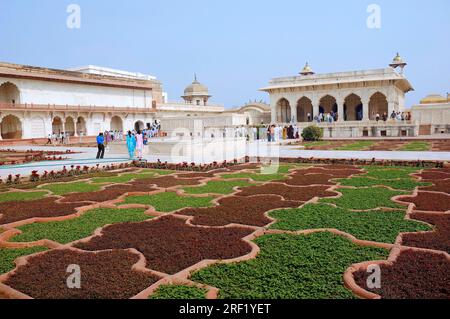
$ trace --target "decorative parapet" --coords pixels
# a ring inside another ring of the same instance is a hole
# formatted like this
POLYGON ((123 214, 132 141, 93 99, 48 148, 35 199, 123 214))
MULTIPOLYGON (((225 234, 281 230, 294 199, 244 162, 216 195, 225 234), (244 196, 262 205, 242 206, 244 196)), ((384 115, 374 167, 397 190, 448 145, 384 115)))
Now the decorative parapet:
POLYGON ((205 112, 216 112, 220 113, 225 111, 225 109, 223 105, 216 104, 214 105, 201 105, 201 106, 193 104, 176 102, 170 102, 168 103, 158 103, 156 107, 157 112, 158 111, 181 111, 200 112, 204 113, 205 112))
POLYGON ((148 107, 143 108, 135 107, 104 106, 99 106, 91 105, 87 106, 75 105, 61 105, 49 104, 45 105, 41 104, 22 104, 4 103, 0 103, 0 111, 6 110, 13 111, 64 111, 87 112, 116 112, 139 113, 143 114, 152 113, 156 113, 156 109, 148 107))
POLYGON ((336 84, 350 83, 367 82, 394 81, 401 82, 405 93, 414 89, 406 78, 391 68, 387 68, 385 69, 365 70, 359 71, 343 72, 320 74, 305 76, 295 76, 274 78, 270 81, 268 86, 260 89, 262 91, 271 92, 272 90, 289 88, 310 87, 324 86, 336 84))

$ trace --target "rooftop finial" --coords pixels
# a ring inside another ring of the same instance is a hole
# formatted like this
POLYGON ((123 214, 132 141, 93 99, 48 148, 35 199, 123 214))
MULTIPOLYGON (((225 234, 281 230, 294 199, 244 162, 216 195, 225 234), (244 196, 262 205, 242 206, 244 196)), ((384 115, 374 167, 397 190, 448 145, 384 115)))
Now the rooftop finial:
POLYGON ((304 76, 308 75, 312 75, 315 74, 315 73, 309 65, 309 64, 307 61, 304 67, 300 73, 300 75, 304 75, 304 76))
POLYGON ((397 53, 392 62, 389 66, 395 69, 399 67, 401 70, 400 72, 402 75, 404 67, 408 64, 402 59, 402 58, 398 52, 397 53))

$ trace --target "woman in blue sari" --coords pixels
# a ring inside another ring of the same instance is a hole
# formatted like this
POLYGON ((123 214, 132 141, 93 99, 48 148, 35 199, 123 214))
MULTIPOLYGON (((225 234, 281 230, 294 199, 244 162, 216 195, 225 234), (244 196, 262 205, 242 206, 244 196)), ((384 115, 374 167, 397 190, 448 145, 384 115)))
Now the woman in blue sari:
POLYGON ((136 140, 134 136, 132 135, 131 131, 128 131, 128 133, 126 139, 127 146, 130 158, 133 159, 134 157, 136 145, 136 140))

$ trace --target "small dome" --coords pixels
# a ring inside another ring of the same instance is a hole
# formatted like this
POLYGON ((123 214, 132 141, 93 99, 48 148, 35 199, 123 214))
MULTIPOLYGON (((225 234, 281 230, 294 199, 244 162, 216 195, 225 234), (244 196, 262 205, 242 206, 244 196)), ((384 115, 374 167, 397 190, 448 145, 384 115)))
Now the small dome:
POLYGON ((393 60, 394 63, 403 63, 403 60, 399 54, 400 53, 397 53, 393 60))
POLYGON ((308 62, 307 61, 304 67, 300 73, 302 75, 311 75, 315 74, 311 67, 310 67, 308 62))
POLYGON ((395 69, 395 68, 399 67, 403 69, 407 64, 402 58, 398 52, 395 57, 394 57, 392 61, 389 65, 391 67, 395 69))
POLYGON ((420 101, 421 104, 430 104, 443 103, 447 102, 447 98, 444 97, 438 94, 433 94, 429 95, 420 101))
POLYGON ((195 78, 193 82, 184 90, 184 95, 187 96, 209 96, 209 91, 207 87, 199 82, 197 80, 196 75, 195 78))

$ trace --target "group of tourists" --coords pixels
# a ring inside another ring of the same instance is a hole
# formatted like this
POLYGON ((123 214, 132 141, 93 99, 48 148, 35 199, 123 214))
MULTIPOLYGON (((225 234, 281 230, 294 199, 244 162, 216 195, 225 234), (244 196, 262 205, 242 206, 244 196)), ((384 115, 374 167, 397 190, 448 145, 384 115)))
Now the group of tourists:
MULTIPOLYGON (((328 113, 322 113, 322 112, 317 115, 314 116, 314 121, 318 123, 322 123, 323 122, 328 123, 332 123, 338 121, 338 113, 332 111, 328 113)), ((310 117, 311 117, 310 113, 308 113, 308 122, 310 122, 310 117)))
POLYGON ((137 132, 133 131, 128 131, 126 138, 127 147, 130 159, 134 159, 136 153, 137 151, 137 156, 139 160, 141 160, 143 156, 144 140, 144 135, 142 131, 138 130, 137 132))
MULTIPOLYGON (((411 119, 411 114, 407 112, 403 112, 397 111, 397 113, 394 109, 389 117, 391 120, 399 122, 408 121, 412 120, 411 119)), ((374 115, 373 116, 378 123, 381 119, 381 121, 385 122, 388 120, 388 116, 387 112, 384 112, 384 113, 380 115, 381 114, 377 113, 374 115)))
POLYGON ((402 112, 397 112, 393 111, 391 114, 391 119, 394 119, 399 122, 402 121, 411 121, 411 113, 407 112, 408 113, 402 112))
POLYGON ((267 141, 270 142, 278 142, 282 140, 293 139, 298 139, 299 137, 299 130, 297 126, 292 124, 288 126, 280 126, 273 124, 274 125, 269 125, 267 128, 267 141))
MULTIPOLYGON (((129 155, 131 159, 134 159, 136 151, 140 161, 143 156, 144 141, 144 137, 143 132, 139 130, 137 132, 133 131, 128 131, 126 137, 126 142, 129 155)), ((110 132, 106 132, 104 133, 99 133, 96 139, 98 150, 96 158, 99 159, 103 159, 105 152, 105 145, 107 145, 107 140, 114 141, 123 141, 123 135, 112 138, 110 132)))
POLYGON ((156 122, 147 128, 142 130, 129 130, 125 136, 121 130, 106 131, 101 133, 97 136, 97 142, 98 148, 97 159, 104 159, 105 147, 111 142, 120 142, 126 140, 127 147, 130 158, 134 159, 136 155, 139 160, 142 160, 143 156, 143 152, 144 146, 148 144, 149 139, 154 138, 159 136, 161 127, 159 123, 156 122))
POLYGON ((117 130, 107 131, 107 129, 104 133, 105 141, 106 145, 111 142, 118 141, 123 141, 124 137, 123 132, 122 130, 117 130))
POLYGON ((65 145, 70 143, 70 137, 71 135, 67 132, 61 132, 57 133, 53 132, 53 133, 48 135, 47 141, 46 145, 53 145, 60 144, 65 145))

